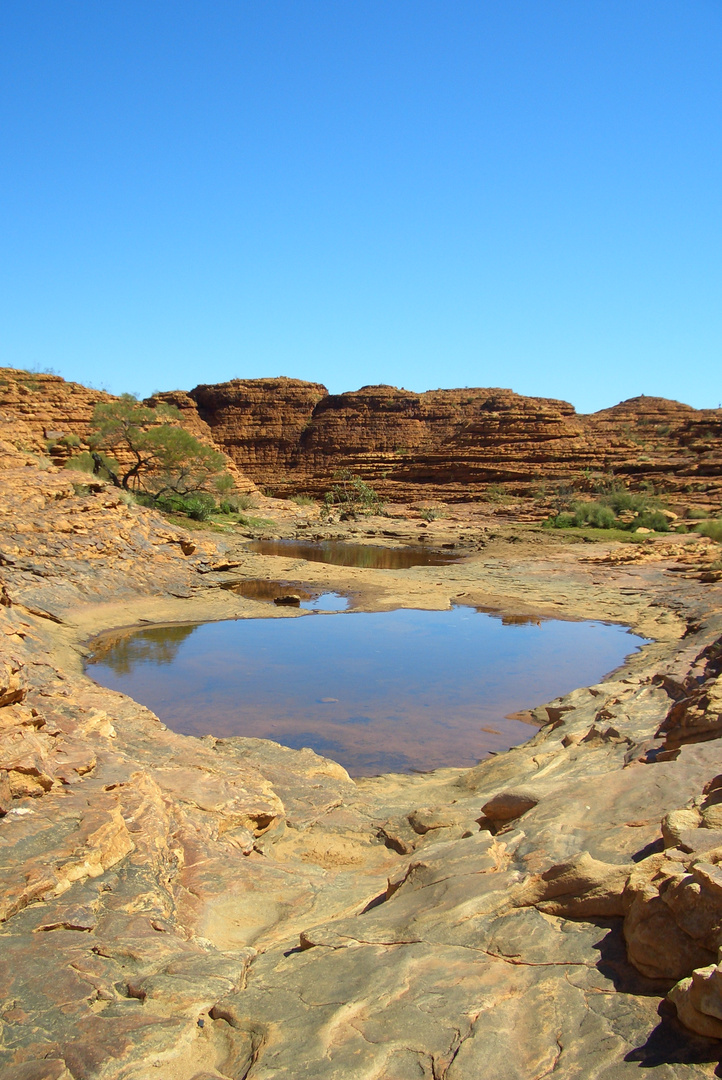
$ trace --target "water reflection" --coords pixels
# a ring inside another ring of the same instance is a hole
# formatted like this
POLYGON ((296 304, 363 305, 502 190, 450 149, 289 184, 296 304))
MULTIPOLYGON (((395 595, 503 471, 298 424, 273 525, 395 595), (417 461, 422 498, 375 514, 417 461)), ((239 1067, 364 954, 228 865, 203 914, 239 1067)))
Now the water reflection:
POLYGON ((292 596, 298 596, 301 601, 308 601, 312 599, 312 594, 296 583, 275 580, 257 579, 249 579, 240 581, 224 582, 221 587, 245 598, 271 602, 283 597, 292 596))
POLYGON ((325 592, 314 598, 300 602, 300 608, 319 612, 337 612, 346 611, 349 606, 349 601, 347 597, 335 592, 325 592))
POLYGON ((349 606, 349 598, 336 592, 327 592, 311 591, 294 582, 262 579, 248 579, 223 583, 221 588, 231 591, 246 598, 275 603, 281 605, 288 602, 303 609, 317 611, 346 611, 349 606))
POLYGON ((181 645, 197 628, 191 625, 154 627, 134 632, 122 631, 105 634, 95 640, 89 664, 107 664, 114 674, 120 676, 128 674, 140 665, 162 666, 172 664, 176 658, 181 645))
POLYGON ((427 566, 445 565, 459 560, 460 556, 429 549, 421 545, 398 548, 327 540, 316 542, 287 539, 255 540, 246 545, 246 549, 260 554, 302 559, 343 566, 377 569, 405 569, 416 565, 427 566))
POLYGON ((99 683, 127 693, 151 708, 174 730, 197 735, 266 737, 292 747, 309 746, 340 761, 353 775, 471 765, 490 751, 500 751, 531 736, 534 728, 508 716, 579 686, 596 682, 642 642, 615 625, 553 622, 509 625, 467 607, 444 612, 407 610, 378 613, 320 614, 293 618, 247 619, 189 627, 152 628, 121 638, 97 651, 88 671, 99 683))

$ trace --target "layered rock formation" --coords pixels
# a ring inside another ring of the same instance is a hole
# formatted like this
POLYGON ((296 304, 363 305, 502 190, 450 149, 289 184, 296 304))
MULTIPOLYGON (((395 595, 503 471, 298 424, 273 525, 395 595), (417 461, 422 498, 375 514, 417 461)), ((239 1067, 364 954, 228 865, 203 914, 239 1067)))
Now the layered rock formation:
POLYGON ((590 416, 579 416, 567 402, 525 397, 503 389, 440 390, 417 394, 387 386, 370 386, 351 393, 329 396, 321 385, 286 379, 238 380, 215 386, 200 386, 189 393, 217 443, 257 482, 285 495, 300 490, 318 495, 328 490, 337 469, 346 467, 370 481, 386 498, 431 497, 455 500, 479 497, 492 485, 501 485, 514 494, 535 494, 563 483, 589 490, 604 472, 637 484, 646 480, 675 493, 717 506, 722 498, 722 410, 699 410, 664 399, 642 397, 590 416))
MULTIPOLYGON (((685 503, 718 510, 722 505, 722 410, 699 410, 661 398, 639 397, 589 416, 578 415, 568 402, 524 396, 502 389, 438 390, 417 394, 387 386, 370 386, 342 395, 329 395, 323 385, 287 378, 242 380, 156 394, 148 403, 168 402, 181 410, 182 422, 194 435, 226 453, 238 491, 250 491, 256 485, 280 496, 303 492, 321 496, 330 488, 339 469, 348 469, 370 482, 384 498, 399 501, 424 498, 461 501, 504 492, 518 496, 544 496, 569 487, 587 492, 615 478, 636 487, 649 483, 685 503)), ((17 418, 31 428, 37 450, 49 447, 53 460, 61 464, 71 452, 59 439, 65 433, 87 440, 94 403, 111 397, 49 375, 0 369, 0 415, 17 418)))

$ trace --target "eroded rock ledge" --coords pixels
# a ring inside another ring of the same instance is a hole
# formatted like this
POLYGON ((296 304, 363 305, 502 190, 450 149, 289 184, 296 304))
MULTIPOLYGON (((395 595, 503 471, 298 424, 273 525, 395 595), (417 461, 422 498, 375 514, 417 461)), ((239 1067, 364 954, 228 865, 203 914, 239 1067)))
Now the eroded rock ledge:
MULTIPOLYGON (((228 556, 103 488, 78 494, 63 472, 20 466, 0 472, 0 847, 1 1079, 9 1080, 350 1080, 530 1080, 547 1076, 614 1080, 653 1067, 657 1078, 713 1076, 722 1044, 722 740, 722 620, 719 585, 668 573, 681 553, 653 547, 634 565, 600 554, 524 550, 455 566, 375 579, 376 596, 396 601, 405 587, 416 603, 444 604, 460 590, 514 604, 537 589, 547 605, 566 604, 566 613, 623 619, 658 639, 611 678, 534 710, 541 729, 529 742, 472 769, 354 781, 334 762, 257 739, 183 738, 129 698, 97 687, 81 671, 81 644, 88 631, 149 618, 212 618, 259 615, 259 605, 211 587, 228 556)), ((252 565, 241 556, 231 560, 241 574, 252 565)))

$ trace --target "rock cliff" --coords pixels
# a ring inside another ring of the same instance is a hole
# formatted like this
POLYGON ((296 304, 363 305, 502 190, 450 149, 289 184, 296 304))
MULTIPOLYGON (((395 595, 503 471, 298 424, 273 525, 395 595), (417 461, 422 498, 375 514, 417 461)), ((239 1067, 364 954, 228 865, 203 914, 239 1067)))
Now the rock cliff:
POLYGON ((387 386, 369 386, 355 392, 329 396, 323 386, 287 379, 236 380, 216 386, 200 386, 189 393, 217 443, 257 482, 283 495, 302 490, 319 496, 329 488, 335 471, 343 466, 369 480, 386 498, 431 497, 453 501, 479 497, 492 485, 502 485, 511 493, 531 496, 569 482, 581 489, 593 487, 593 474, 612 474, 638 485, 645 480, 675 494, 718 506, 722 497, 722 410, 699 410, 665 399, 640 397, 590 416, 577 415, 567 402, 522 396, 503 389, 440 390, 417 394, 387 386))
MULTIPOLYGON (((87 449, 93 411, 95 404, 114 400, 114 396, 104 391, 88 388, 47 373, 31 373, 14 369, 0 368, 0 422, 4 427, 6 441, 15 447, 38 456, 49 458, 56 465, 64 465, 77 450, 87 449), (71 447, 65 440, 68 435, 80 440, 79 448, 71 447)), ((195 404, 186 394, 178 392, 165 395, 164 399, 181 411, 181 423, 199 439, 218 449, 211 436, 210 430, 199 417, 195 404)), ((233 477, 238 492, 255 491, 255 486, 248 476, 242 473, 231 458, 227 456, 227 468, 233 477)), ((149 404, 155 404, 155 399, 150 399, 149 404)))
MULTIPOLYGON (((593 490, 598 483, 616 477, 637 488, 649 483, 686 503, 717 509, 722 508, 722 409, 702 410, 656 397, 638 397, 591 415, 578 415, 570 404, 552 399, 526 397, 504 389, 436 390, 418 394, 388 386, 368 386, 354 392, 331 396, 322 384, 281 378, 243 380, 155 394, 148 404, 166 402, 179 408, 184 427, 225 453, 238 491, 252 491, 256 485, 282 497, 301 492, 321 497, 332 485, 335 472, 346 467, 372 484, 385 499, 400 501, 427 498, 456 502, 504 492, 518 496, 550 496, 560 489, 593 490)), ((20 419, 33 433, 35 450, 48 448, 53 461, 61 465, 71 452, 59 439, 65 433, 87 440, 93 406, 111 395, 66 382, 57 376, 0 369, 0 415, 20 419)))

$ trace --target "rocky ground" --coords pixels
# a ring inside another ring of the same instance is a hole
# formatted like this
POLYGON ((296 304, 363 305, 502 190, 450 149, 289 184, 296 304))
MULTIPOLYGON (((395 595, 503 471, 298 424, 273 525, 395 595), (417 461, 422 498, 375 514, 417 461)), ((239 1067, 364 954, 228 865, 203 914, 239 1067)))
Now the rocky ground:
POLYGON ((63 469, 37 469, 34 456, 0 442, 0 898, 0 1080, 412 1080, 630 1079, 647 1068, 659 1079, 720 1076, 722 1051, 722 766, 722 602, 718 546, 693 535, 635 545, 568 544, 470 505, 428 525, 402 508, 387 517, 322 526, 312 509, 266 501, 274 535, 341 536, 394 546, 424 534, 431 545, 455 544, 462 562, 401 571, 342 568, 249 553, 237 533, 188 532, 63 469), (85 678, 81 665, 91 635, 143 623, 294 615, 220 587, 247 578, 283 579, 350 592, 357 607, 446 607, 453 601, 501 612, 615 620, 654 640, 609 679, 547 704, 530 702, 539 730, 528 742, 471 769, 353 781, 335 762, 259 740, 174 735, 146 708, 85 678))

